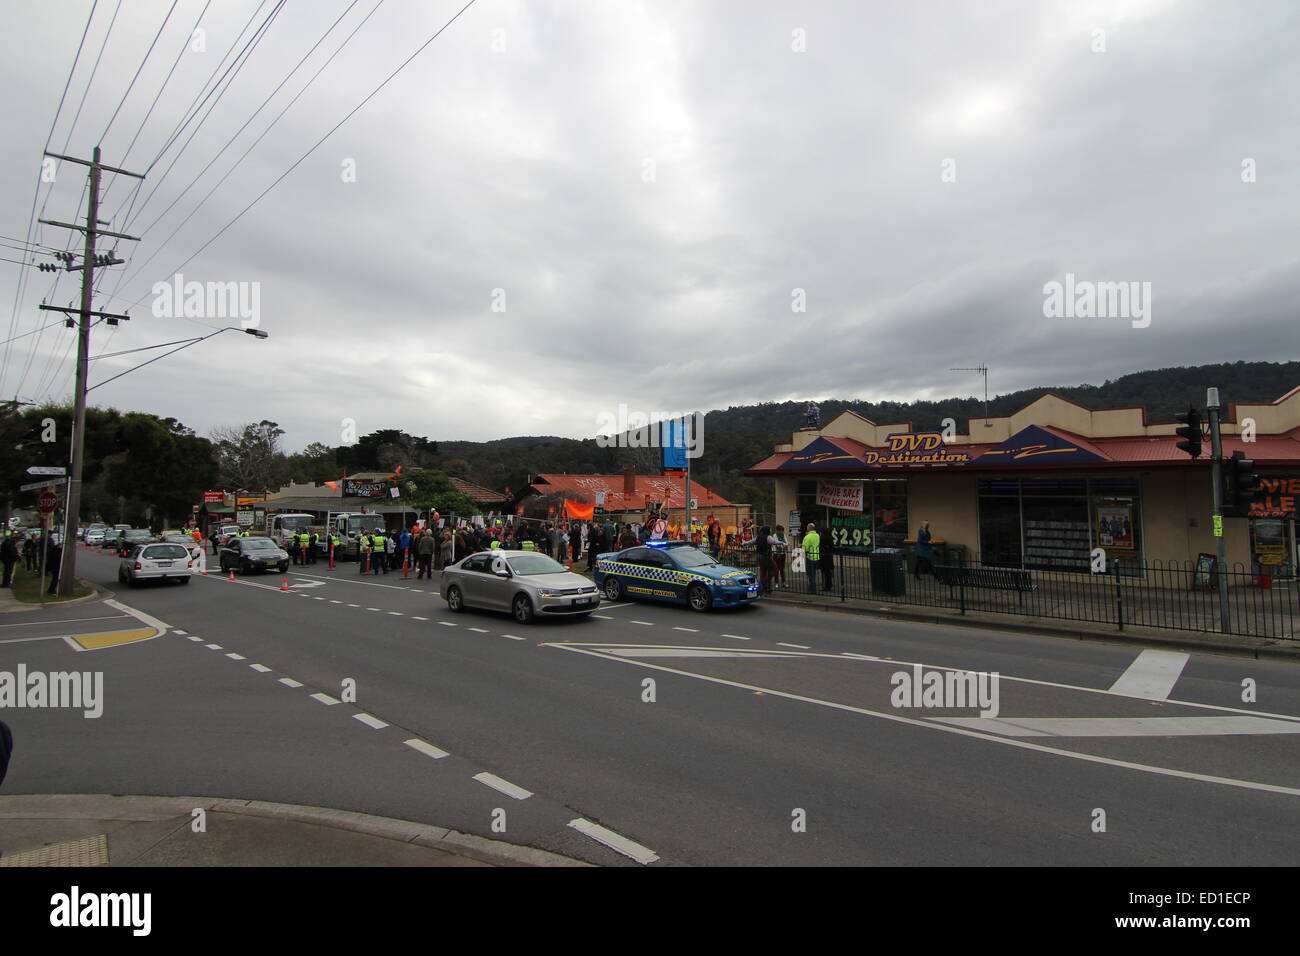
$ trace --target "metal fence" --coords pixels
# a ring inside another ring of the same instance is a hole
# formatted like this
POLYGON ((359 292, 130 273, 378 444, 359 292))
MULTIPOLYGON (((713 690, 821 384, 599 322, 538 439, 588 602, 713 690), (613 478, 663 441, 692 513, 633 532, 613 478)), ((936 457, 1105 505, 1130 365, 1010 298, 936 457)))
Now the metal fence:
MULTIPOLYGON (((1111 560, 1104 574, 1070 570, 1019 570, 973 563, 937 565, 932 573, 910 574, 898 557, 873 556, 836 554, 828 591, 819 570, 816 592, 836 598, 949 608, 954 610, 1000 613, 1114 625, 1119 631, 1130 625, 1217 633, 1222 630, 1217 574, 1226 574, 1229 633, 1254 637, 1300 640, 1300 581, 1261 579, 1240 564, 1206 577, 1191 562, 1142 564, 1111 560)), ((793 572, 786 556, 784 592, 812 593, 808 572, 793 572)), ((752 548, 731 550, 721 558, 730 564, 757 571, 756 555, 752 548)))

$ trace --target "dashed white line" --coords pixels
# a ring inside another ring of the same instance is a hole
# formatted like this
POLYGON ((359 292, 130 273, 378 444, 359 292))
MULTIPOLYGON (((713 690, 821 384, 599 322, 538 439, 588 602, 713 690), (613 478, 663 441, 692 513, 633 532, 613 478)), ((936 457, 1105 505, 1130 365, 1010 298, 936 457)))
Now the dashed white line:
POLYGON ((369 610, 367 611, 378 612, 383 610, 379 608, 369 607, 365 609, 369 610))
POLYGON ((388 614, 395 616, 404 616, 403 612, 389 611, 388 614))
POLYGON ((654 626, 653 622, 649 622, 638 620, 632 620, 628 623, 645 626, 654 626))
POLYGON ((526 640, 525 638, 518 636, 510 634, 502 634, 501 636, 505 638, 518 641, 522 641, 526 640))
POLYGON ((360 605, 353 603, 348 603, 347 606, 349 607, 356 608, 360 607, 360 605))
POLYGON ((429 619, 430 618, 418 616, 413 616, 414 621, 415 620, 424 621, 428 621, 429 619))
POLYGON ((660 859, 658 855, 649 849, 604 827, 582 818, 578 818, 568 823, 567 825, 613 850, 630 858, 641 864, 648 864, 660 859))
POLYGON ((173 632, 178 635, 183 635, 181 636, 188 635, 186 631, 178 629, 174 629, 173 632))
POLYGON ((681 626, 674 626, 672 629, 676 631, 679 631, 695 633, 700 630, 696 628, 685 627, 681 626))
POLYGON ((445 626, 451 626, 453 627, 458 625, 453 622, 443 621, 439 621, 438 624, 445 626))
POLYGON ((248 665, 250 668, 260 673, 266 673, 271 671, 271 668, 258 663, 248 665))
POLYGON ((434 759, 440 759, 444 757, 449 756, 448 752, 442 750, 423 740, 415 738, 404 741, 405 744, 413 749, 434 759))
POLYGON ((188 634, 187 639, 193 642, 202 642, 203 638, 197 636, 189 635, 188 634))
POLYGON ((744 636, 726 633, 725 633, 720 636, 727 638, 730 638, 740 640, 750 640, 750 638, 744 636))
POLYGON ((316 600, 325 600, 323 597, 319 596, 311 596, 316 600))
POLYGON ((353 715, 355 719, 374 729, 382 729, 390 725, 385 722, 368 714, 361 713, 353 715))
POLYGON ((294 688, 303 687, 302 683, 289 678, 282 678, 278 681, 287 687, 294 688))
POLYGON ((225 655, 232 660, 246 660, 245 656, 233 652, 225 655))
POLYGON ((624 607, 632 606, 632 602, 623 602, 625 603, 613 604, 606 604, 601 605, 608 609, 614 609, 624 607))
POLYGON ((344 603, 340 601, 335 599, 331 599, 329 603, 339 604, 344 603))
POLYGON ((598 614, 591 615, 596 618, 608 620, 613 620, 614 618, 608 615, 598 614))
POLYGON ((214 650, 223 650, 222 646, 214 643, 210 643, 205 645, 206 648, 214 650))
POLYGON ((776 642, 778 646, 781 646, 799 649, 811 649, 810 646, 790 643, 784 642, 776 642))
POLYGON ((488 630, 484 628, 470 627, 469 630, 479 633, 488 633, 488 630))
POLYGON ((334 705, 340 703, 341 701, 326 694, 322 693, 315 693, 310 695, 311 698, 327 706, 334 705))
POLYGON ((523 800, 533 795, 533 793, 509 782, 493 774, 486 772, 478 773, 472 778, 484 785, 500 792, 517 800, 523 800))

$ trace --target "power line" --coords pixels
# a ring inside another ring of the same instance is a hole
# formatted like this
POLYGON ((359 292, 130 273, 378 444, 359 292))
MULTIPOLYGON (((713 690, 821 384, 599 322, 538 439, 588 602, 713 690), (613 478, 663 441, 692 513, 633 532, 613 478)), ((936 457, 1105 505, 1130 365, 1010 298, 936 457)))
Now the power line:
MULTIPOLYGON (((43 152, 48 150, 60 114, 91 24, 97 7, 98 0, 94 1, 72 64, 43 148, 43 152)), ((12 336, 17 324, 19 307, 25 286, 26 272, 20 272, 12 310, 10 332, 12 336)), ((30 210, 26 241, 30 243, 36 218, 36 206, 39 198, 41 178, 38 176, 34 187, 32 205, 30 210)), ((0 365, 0 382, 7 372, 10 349, 6 348, 3 361, 0 365)), ((44 168, 44 157, 42 157, 42 168, 44 168)))
MULTIPOLYGON (((337 123, 284 172, 245 207, 229 222, 169 274, 176 274, 220 237, 317 149, 398 75, 472 5, 477 1, 470 0, 465 5, 419 47, 357 105, 337 123)), ((142 296, 132 304, 140 303, 146 296, 142 296)))
POLYGON ((122 107, 125 103, 149 58, 157 42, 176 8, 178 0, 173 0, 172 5, 165 17, 163 22, 150 45, 118 105, 98 141, 102 143, 106 138, 122 107))

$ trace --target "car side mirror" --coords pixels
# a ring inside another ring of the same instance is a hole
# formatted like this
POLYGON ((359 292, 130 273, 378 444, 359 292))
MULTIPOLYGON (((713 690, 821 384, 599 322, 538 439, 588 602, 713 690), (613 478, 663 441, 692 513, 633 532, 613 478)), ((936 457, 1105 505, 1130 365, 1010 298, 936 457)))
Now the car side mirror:
POLYGON ((504 568, 495 568, 493 572, 497 577, 507 578, 511 577, 511 573, 508 569, 504 568))

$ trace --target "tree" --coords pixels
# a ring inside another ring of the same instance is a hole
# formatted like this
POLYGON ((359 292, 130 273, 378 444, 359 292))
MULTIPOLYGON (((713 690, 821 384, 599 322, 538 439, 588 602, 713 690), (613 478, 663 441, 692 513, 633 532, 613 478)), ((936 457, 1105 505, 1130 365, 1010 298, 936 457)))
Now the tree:
POLYGON ((215 444, 220 477, 223 486, 232 489, 244 488, 261 490, 280 487, 287 473, 287 459, 280 448, 280 440, 285 433, 276 423, 262 419, 259 423, 240 426, 220 426, 212 430, 212 437, 215 444))
POLYGON ((193 505, 201 499, 202 492, 217 479, 218 467, 212 444, 176 420, 142 413, 128 413, 122 417, 121 440, 126 453, 108 466, 107 492, 144 503, 144 512, 155 525, 179 525, 190 517, 193 505))
POLYGON ((442 471, 431 469, 417 469, 410 471, 404 471, 397 479, 403 502, 421 510, 434 508, 444 515, 455 515, 467 517, 481 512, 482 508, 473 498, 456 489, 449 476, 442 471))

